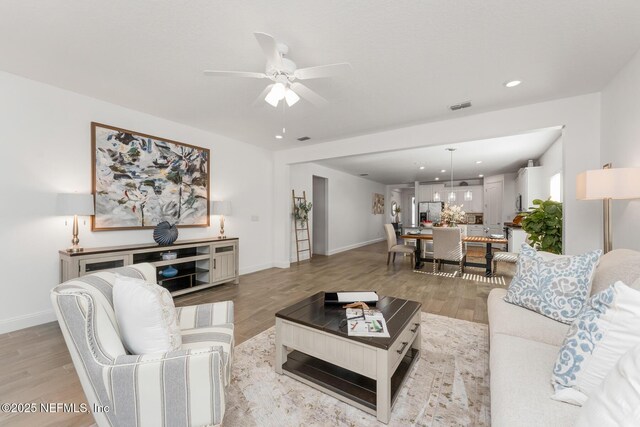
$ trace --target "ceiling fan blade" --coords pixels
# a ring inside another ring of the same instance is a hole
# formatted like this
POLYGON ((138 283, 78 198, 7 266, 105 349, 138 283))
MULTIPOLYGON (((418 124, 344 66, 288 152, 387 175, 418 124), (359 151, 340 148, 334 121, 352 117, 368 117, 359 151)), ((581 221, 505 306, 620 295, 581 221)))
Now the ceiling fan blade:
POLYGON ((294 73, 294 76, 299 79, 303 80, 319 78, 324 78, 333 76, 345 73, 352 71, 352 66, 348 63, 338 63, 334 64, 297 69, 294 73))
POLYGON ((298 82, 295 82, 290 85, 290 89, 292 90, 300 96, 310 102, 317 107, 323 107, 328 105, 328 101, 324 98, 306 86, 298 82))
POLYGON ((208 70, 204 70, 205 75, 225 77, 237 77, 260 78, 267 78, 266 74, 262 73, 254 72, 232 71, 224 71, 208 70))
POLYGON ((274 85, 275 84, 270 84, 265 88, 252 104, 253 107, 258 107, 265 104, 266 103, 265 98, 266 96, 274 85))
POLYGON ((265 55, 268 63, 274 67, 279 70, 283 67, 281 55, 277 48, 277 44, 275 40, 272 36, 265 33, 255 32, 254 35, 265 55))

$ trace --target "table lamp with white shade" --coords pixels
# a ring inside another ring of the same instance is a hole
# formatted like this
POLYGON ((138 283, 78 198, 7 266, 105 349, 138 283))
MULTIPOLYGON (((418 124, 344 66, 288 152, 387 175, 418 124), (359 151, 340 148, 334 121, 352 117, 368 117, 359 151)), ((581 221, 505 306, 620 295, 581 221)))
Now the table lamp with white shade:
POLYGON ((220 215, 220 232, 219 239, 225 239, 226 237, 224 230, 224 226, 225 220, 224 215, 231 215, 231 203, 228 201, 213 201, 213 215, 220 215))
POLYGON ((66 193, 60 193, 57 198, 57 203, 56 214, 63 216, 73 216, 73 230, 72 247, 68 248, 67 252, 73 253, 82 252, 83 248, 79 246, 78 216, 87 216, 94 215, 94 200, 92 194, 66 193))
POLYGON ((618 199, 633 199, 640 198, 640 168, 612 168, 611 163, 604 165, 602 169, 594 170, 590 170, 580 173, 577 178, 577 186, 576 191, 577 199, 582 200, 603 200, 604 253, 611 251, 613 247, 612 243, 611 220, 611 200, 618 199))

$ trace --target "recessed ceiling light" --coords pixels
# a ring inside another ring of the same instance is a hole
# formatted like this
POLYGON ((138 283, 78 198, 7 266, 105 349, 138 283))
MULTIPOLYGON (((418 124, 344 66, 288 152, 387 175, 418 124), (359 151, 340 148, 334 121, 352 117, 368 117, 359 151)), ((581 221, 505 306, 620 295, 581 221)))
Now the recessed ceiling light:
POLYGON ((447 171, 444 169, 443 169, 439 172, 444 173, 447 171))
POLYGON ((482 160, 478 160, 477 162, 476 160, 476 164, 481 164, 482 162, 482 160))
POLYGON ((511 80, 513 81, 508 81, 504 83, 504 86, 508 88, 512 88, 517 86, 521 84, 523 82, 519 80, 511 80))
POLYGON ((281 139, 284 137, 281 135, 275 135, 275 138, 277 139, 281 139))
POLYGON ((485 176, 483 174, 479 174, 479 175, 477 176, 481 178, 485 176))
POLYGON ((419 168, 420 170, 424 170, 425 168, 425 166, 420 166, 419 168))
POLYGON ((438 180, 441 178, 437 177, 435 179, 436 181, 440 181, 438 180))

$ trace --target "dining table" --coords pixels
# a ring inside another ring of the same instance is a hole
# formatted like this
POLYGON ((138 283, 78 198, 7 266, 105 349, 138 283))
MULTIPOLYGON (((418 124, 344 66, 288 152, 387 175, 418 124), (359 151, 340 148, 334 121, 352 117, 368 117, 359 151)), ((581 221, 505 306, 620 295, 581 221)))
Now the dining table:
MULTIPOLYGON (((485 277, 492 277, 492 260, 493 258, 492 245, 497 244, 508 244, 508 240, 505 238, 495 238, 488 236, 462 236, 462 242, 469 243, 480 243, 484 244, 486 248, 485 257, 485 263, 465 262, 465 266, 485 268, 485 277)), ((416 241, 415 269, 419 269, 423 266, 423 262, 430 259, 422 258, 422 254, 421 243, 424 239, 428 241, 433 240, 433 234, 407 233, 399 236, 404 239, 415 239, 416 241)))

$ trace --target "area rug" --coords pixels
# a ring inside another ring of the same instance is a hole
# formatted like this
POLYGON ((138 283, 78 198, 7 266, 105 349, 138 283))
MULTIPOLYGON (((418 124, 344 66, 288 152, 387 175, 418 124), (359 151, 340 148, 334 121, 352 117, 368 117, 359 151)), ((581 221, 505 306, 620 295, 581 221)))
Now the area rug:
MULTIPOLYGON (((389 426, 490 426, 489 368, 488 351, 488 329, 486 325, 430 314, 422 313, 422 356, 414 366, 394 406, 389 426)), ((224 426, 384 426, 375 417, 291 378, 274 372, 275 329, 273 327, 235 347, 232 382, 229 388, 224 426)))
POLYGON ((467 280, 476 282, 493 284, 502 286, 506 286, 506 279, 502 276, 494 276, 488 277, 483 274, 468 273, 464 272, 461 277, 458 272, 443 272, 445 271, 432 272, 420 270, 413 270, 414 273, 429 275, 440 277, 453 278, 458 278, 463 280, 467 280))

